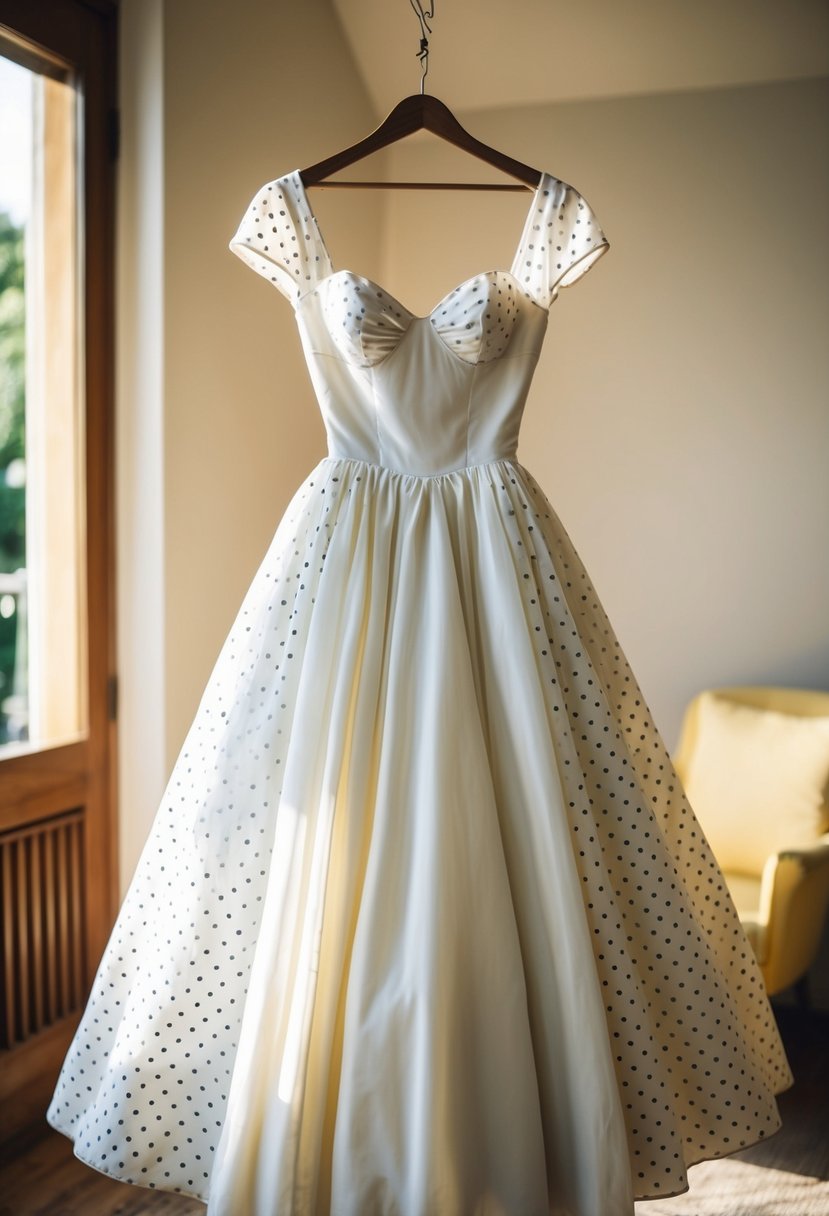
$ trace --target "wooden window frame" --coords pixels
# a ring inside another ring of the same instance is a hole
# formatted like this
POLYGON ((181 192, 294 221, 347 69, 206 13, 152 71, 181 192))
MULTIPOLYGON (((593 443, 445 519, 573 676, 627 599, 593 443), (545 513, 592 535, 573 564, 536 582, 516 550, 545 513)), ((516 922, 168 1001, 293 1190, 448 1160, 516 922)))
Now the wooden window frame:
POLYGON ((59 1009, 55 1021, 0 1052, 0 1140, 45 1127, 43 1114, 112 925, 118 903, 114 461, 115 165, 117 154, 117 3, 109 0, 0 0, 0 26, 5 48, 17 40, 13 59, 48 75, 49 63, 69 65, 83 93, 80 165, 83 304, 86 618, 88 639, 86 658, 88 729, 85 739, 0 758, 0 840, 5 833, 13 850, 26 837, 27 858, 41 856, 35 837, 55 824, 54 845, 44 844, 42 854, 59 870, 62 856, 74 877, 69 902, 38 923, 38 941, 53 925, 58 970, 74 971, 62 984, 72 1010, 59 1009), (64 912, 72 925, 82 921, 81 946, 66 947, 64 912), (78 891, 82 907, 69 908, 78 891))

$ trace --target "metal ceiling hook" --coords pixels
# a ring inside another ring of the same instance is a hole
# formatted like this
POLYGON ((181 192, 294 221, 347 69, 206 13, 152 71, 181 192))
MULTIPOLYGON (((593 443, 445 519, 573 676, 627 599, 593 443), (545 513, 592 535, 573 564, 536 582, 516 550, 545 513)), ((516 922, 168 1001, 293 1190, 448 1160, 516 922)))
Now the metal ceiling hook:
POLYGON ((424 87, 425 79, 428 73, 429 47, 428 35, 432 33, 429 23, 434 17, 436 0, 432 0, 431 4, 426 9, 420 0, 410 0, 411 5, 418 19, 421 31, 420 46, 417 56, 421 63, 422 69, 420 92, 424 94, 424 87))

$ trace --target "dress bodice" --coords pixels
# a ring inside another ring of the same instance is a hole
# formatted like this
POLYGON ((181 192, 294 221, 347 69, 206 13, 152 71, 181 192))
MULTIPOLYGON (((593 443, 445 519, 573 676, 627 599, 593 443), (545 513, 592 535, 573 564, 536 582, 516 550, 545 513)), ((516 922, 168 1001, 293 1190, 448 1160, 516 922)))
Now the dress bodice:
POLYGON ((309 371, 326 428, 329 456, 363 460, 402 472, 429 475, 515 456, 521 417, 546 330, 549 309, 560 288, 576 281, 609 245, 585 200, 570 186, 546 173, 540 176, 510 270, 487 270, 461 283, 425 316, 415 315, 378 284, 350 270, 335 270, 297 169, 263 186, 251 200, 229 247, 292 301, 309 371))

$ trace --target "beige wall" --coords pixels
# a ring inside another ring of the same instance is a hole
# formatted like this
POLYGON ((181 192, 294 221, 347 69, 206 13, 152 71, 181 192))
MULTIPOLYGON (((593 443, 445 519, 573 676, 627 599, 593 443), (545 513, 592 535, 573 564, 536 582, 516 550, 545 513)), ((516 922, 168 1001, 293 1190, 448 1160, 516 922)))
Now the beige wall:
MULTIPOLYGON (((676 741, 682 707, 698 688, 734 681, 829 686, 829 566, 825 554, 829 513, 829 360, 827 290, 829 265, 827 157, 829 81, 822 80, 462 114, 466 128, 489 143, 573 183, 591 201, 613 248, 579 284, 561 294, 551 313, 547 342, 525 414, 518 456, 542 483, 589 568, 669 746, 676 741)), ((529 195, 426 195, 390 193, 384 285, 417 312, 426 312, 451 286, 483 268, 510 266, 529 195)), ((394 173, 488 172, 427 136, 410 149, 398 144, 394 173)))
MULTIPOLYGON (((429 89, 452 106, 478 110, 501 105, 546 105, 550 103, 800 79, 829 74, 829 8, 824 0, 798 0, 785 6, 778 0, 689 0, 581 0, 575 5, 556 0, 458 0, 437 4, 430 42, 429 89)), ((402 0, 330 0, 341 17, 355 57, 379 112, 384 112, 402 89, 418 87, 419 71, 415 55, 420 34, 410 6, 402 0)))
POLYGON ((120 873, 122 890, 130 877, 167 778, 165 740, 167 672, 165 638, 163 447, 164 411, 163 387, 164 325, 163 274, 164 259, 163 218, 164 196, 163 136, 164 100, 162 72, 163 0, 130 0, 121 7, 120 107, 123 151, 118 164, 116 231, 116 485, 117 665, 119 681, 119 727, 118 756, 120 873))
MULTIPOLYGON (((222 642, 290 497, 325 450, 324 432, 298 345, 291 306, 271 285, 254 274, 226 246, 259 185, 327 154, 373 125, 373 115, 338 26, 324 0, 289 6, 242 0, 125 0, 121 28, 123 145, 119 166, 118 483, 121 876, 126 885, 222 642)), ((380 199, 342 198, 329 226, 333 245, 347 239, 361 263, 379 268, 380 199)))

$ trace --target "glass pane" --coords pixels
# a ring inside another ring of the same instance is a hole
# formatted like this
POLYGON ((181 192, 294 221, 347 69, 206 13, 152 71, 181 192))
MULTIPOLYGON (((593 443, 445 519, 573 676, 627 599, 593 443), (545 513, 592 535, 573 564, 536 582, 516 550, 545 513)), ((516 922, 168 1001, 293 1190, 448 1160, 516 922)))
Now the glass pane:
POLYGON ((0 756, 78 738, 86 732, 86 662, 83 491, 83 430, 78 221, 77 90, 0 56, 0 327, 0 756))

